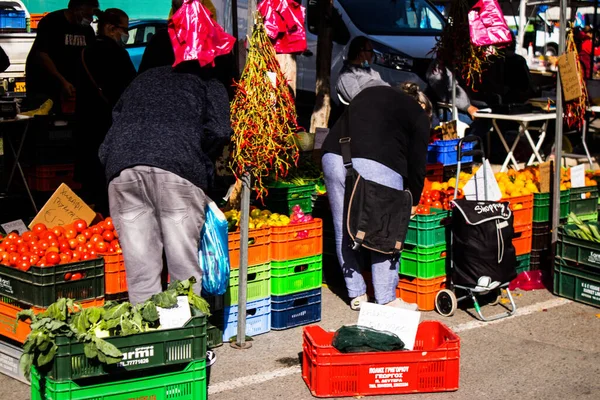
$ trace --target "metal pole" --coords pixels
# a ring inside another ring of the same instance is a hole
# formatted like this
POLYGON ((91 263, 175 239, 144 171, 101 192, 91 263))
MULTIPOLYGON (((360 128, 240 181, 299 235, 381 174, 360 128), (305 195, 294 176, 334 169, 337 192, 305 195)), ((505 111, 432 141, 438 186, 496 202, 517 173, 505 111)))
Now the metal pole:
POLYGON ((521 0, 519 7, 519 20, 517 41, 516 52, 518 54, 524 54, 524 42, 525 30, 528 23, 526 13, 527 0, 521 0))
MULTIPOLYGON (((561 169, 563 130, 563 93, 561 83, 560 72, 557 76, 556 121, 555 146, 554 179, 552 188, 553 202, 554 206, 552 209, 552 244, 557 241, 558 234, 557 229, 560 222, 560 187, 561 169)), ((567 0, 560 0, 560 16, 559 39, 559 54, 564 54, 566 47, 566 22, 567 0)))
POLYGON ((237 349, 247 349, 251 347, 251 343, 245 341, 246 331, 247 282, 248 268, 248 251, 249 229, 250 186, 251 180, 250 174, 246 173, 242 175, 242 182, 240 230, 240 254, 239 277, 239 284, 238 288, 239 292, 238 301, 238 316, 237 339, 235 343, 231 343, 231 346, 237 349))
POLYGON ((256 11, 257 7, 257 1, 255 0, 248 0, 248 10, 247 8, 248 13, 247 34, 248 37, 251 37, 253 32, 254 26, 254 15, 256 11))
POLYGON ((455 75, 456 74, 452 73, 452 79, 451 83, 452 93, 452 119, 458 121, 458 112, 456 104, 457 84, 456 80, 455 75))
POLYGON ((231 2, 232 26, 232 34, 236 40, 236 44, 234 47, 235 69, 235 74, 237 80, 240 76, 240 72, 244 66, 240 66, 240 50, 238 21, 237 4, 237 0, 232 0, 231 2))

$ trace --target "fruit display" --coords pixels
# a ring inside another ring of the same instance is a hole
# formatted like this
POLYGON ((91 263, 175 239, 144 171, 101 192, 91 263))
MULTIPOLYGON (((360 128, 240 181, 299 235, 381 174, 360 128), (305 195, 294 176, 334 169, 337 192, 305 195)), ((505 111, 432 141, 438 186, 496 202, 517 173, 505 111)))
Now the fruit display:
MULTIPOLYGON (((58 265, 97 258, 101 254, 121 253, 117 230, 116 230, 110 217, 99 223, 89 227, 85 221, 79 220, 70 225, 53 227, 49 229, 42 223, 35 224, 30 231, 24 232, 21 236, 14 232, 7 235, 0 243, 0 264, 26 271, 32 266, 42 267, 58 265)), ((74 273, 71 280, 77 279, 74 273)))
MULTIPOLYGON (((262 210, 255 207, 251 207, 249 219, 249 229, 259 229, 271 227, 279 227, 299 223, 311 222, 314 218, 309 214, 304 214, 299 206, 294 206, 292 215, 288 216, 272 212, 268 210, 262 210)), ((228 222, 228 231, 231 232, 238 231, 241 218, 240 211, 238 210, 231 210, 224 213, 224 214, 228 222)))

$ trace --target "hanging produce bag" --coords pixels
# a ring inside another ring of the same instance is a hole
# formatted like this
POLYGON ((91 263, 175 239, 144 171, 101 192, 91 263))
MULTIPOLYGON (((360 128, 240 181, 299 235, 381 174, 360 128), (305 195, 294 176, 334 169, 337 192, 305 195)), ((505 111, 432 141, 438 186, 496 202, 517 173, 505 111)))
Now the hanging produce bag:
POLYGON ((173 16, 168 25, 168 30, 175 56, 175 60, 173 67, 184 61, 198 60, 201 66, 213 64, 215 57, 227 54, 231 51, 236 41, 234 37, 226 33, 221 26, 216 23, 211 17, 210 11, 197 0, 185 0, 183 5, 173 16))
POLYGON ((307 47, 304 23, 305 8, 297 0, 264 0, 258 5, 257 10, 263 15, 265 28, 270 39, 273 41, 276 53, 281 54, 288 54, 301 52, 305 51, 307 47))
POLYGON ((471 41, 475 46, 506 45, 512 41, 511 33, 507 25, 500 7, 497 0, 479 0, 471 9, 468 14, 469 22, 469 26, 471 41))
POLYGON ((220 295, 224 294, 228 286, 230 274, 230 268, 228 246, 228 222, 224 215, 214 202, 210 202, 206 208, 205 217, 205 222, 201 234, 201 243, 199 253, 199 263, 202 273, 202 287, 205 292, 212 295, 220 295))

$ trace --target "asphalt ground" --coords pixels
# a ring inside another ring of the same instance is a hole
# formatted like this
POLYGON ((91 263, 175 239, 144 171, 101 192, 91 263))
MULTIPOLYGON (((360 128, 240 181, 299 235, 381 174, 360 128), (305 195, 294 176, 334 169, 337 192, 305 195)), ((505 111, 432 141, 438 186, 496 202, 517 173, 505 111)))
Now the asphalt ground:
MULTIPOLYGON (((515 291, 518 312, 515 316, 490 323, 480 323, 471 315, 472 309, 460 309, 453 317, 445 318, 434 312, 422 312, 422 320, 441 320, 460 336, 460 388, 455 392, 393 396, 374 396, 369 398, 401 399, 548 399, 600 399, 600 310, 554 296, 546 290, 528 292, 515 291)), ((314 398, 301 377, 302 327, 283 331, 274 331, 255 337, 249 350, 236 350, 226 344, 216 349, 217 361, 210 371, 209 398, 215 400, 295 399, 300 400, 314 398)), ((355 324, 359 313, 351 310, 345 302, 328 288, 323 287, 322 321, 318 323, 328 330, 334 330, 345 324, 355 324)), ((30 398, 30 387, 4 375, 0 375, 0 399, 23 400, 30 398)), ((487 305, 482 308, 484 313, 495 314, 502 306, 487 305)))

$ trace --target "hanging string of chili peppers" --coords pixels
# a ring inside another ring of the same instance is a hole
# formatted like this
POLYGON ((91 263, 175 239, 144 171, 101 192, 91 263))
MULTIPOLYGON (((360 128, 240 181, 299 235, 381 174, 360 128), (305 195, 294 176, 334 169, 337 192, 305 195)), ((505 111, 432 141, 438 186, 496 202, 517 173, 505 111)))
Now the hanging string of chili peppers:
POLYGON ((298 131, 297 118, 294 100, 276 58, 275 50, 267 34, 261 17, 257 17, 257 22, 252 36, 249 40, 249 51, 245 68, 240 81, 236 83, 237 91, 231 106, 231 120, 234 133, 232 137, 230 167, 237 178, 247 171, 253 178, 253 188, 256 192, 258 199, 262 199, 268 192, 263 182, 270 176, 276 179, 286 176, 290 168, 297 164, 299 153, 294 136, 298 131))
POLYGON ((566 48, 566 53, 573 52, 575 55, 576 63, 576 69, 582 90, 580 97, 565 103, 564 118, 563 116, 565 122, 569 128, 574 128, 581 129, 584 123, 586 111, 588 106, 588 97, 586 84, 581 66, 577 49, 574 39, 573 29, 571 29, 567 35, 566 48))
POLYGON ((492 46, 475 46, 471 41, 468 14, 470 9, 468 0, 454 0, 451 5, 448 18, 448 22, 444 28, 432 52, 436 54, 442 68, 446 67, 456 75, 462 77, 466 85, 472 88, 478 83, 480 83, 482 74, 485 68, 485 64, 489 62, 488 57, 496 52, 492 46))

